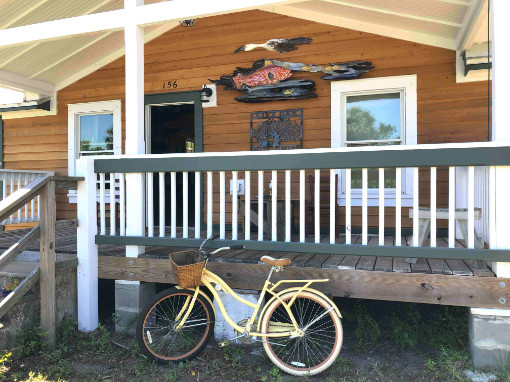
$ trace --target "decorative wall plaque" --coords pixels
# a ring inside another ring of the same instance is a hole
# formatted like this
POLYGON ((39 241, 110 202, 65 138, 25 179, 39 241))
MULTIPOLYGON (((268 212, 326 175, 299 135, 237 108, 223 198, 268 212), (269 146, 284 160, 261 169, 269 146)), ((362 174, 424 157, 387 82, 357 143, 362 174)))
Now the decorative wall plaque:
POLYGON ((250 150, 254 151, 273 150, 286 150, 302 148, 303 126, 303 109, 291 109, 289 110, 279 110, 252 112, 250 123, 250 150))

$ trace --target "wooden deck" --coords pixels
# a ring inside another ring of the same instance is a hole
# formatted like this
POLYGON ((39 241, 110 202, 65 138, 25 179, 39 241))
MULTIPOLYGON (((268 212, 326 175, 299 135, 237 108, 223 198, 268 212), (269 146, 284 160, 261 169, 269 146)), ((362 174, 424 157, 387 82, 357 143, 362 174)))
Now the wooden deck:
MULTIPOLYGON (((284 272, 276 273, 272 280, 291 279, 329 278, 330 282, 316 284, 317 289, 334 296, 371 299, 505 309, 510 308, 510 304, 500 301, 510 301, 510 279, 497 278, 489 267, 482 261, 445 260, 439 259, 418 259, 416 264, 409 264, 402 258, 279 252, 244 250, 233 250, 224 252, 212 258, 208 268, 224 279, 232 288, 260 289, 267 275, 268 267, 260 262, 260 258, 265 255, 276 257, 288 257, 292 259, 292 266, 286 268, 284 272)), ((175 283, 167 254, 184 248, 154 247, 146 247, 146 253, 137 258, 125 258, 125 247, 118 245, 99 245, 99 278, 166 283, 175 283)), ((56 229, 56 252, 71 254, 76 253, 76 228, 56 229)), ((0 248, 7 248, 14 243, 29 230, 0 232, 0 248)), ((370 236, 368 245, 378 245, 378 236, 370 236)), ((438 238, 438 245, 448 247, 447 238, 438 238)), ((385 243, 389 245, 394 244, 395 237, 385 237, 385 243)), ((39 251, 39 243, 35 242, 28 250, 39 251)), ((410 237, 402 237, 402 246, 411 242, 410 237)), ((357 235, 353 235, 352 242, 357 243, 360 239, 357 235)), ((341 243, 346 239, 341 235, 336 242, 341 243)), ((463 247, 463 242, 457 241, 456 246, 463 247)), ((329 237, 323 237, 323 241, 329 242, 329 237)))
MULTIPOLYGON (((261 256, 268 255, 275 257, 288 257, 292 259, 292 265, 298 267, 369 271, 457 275, 467 276, 494 277, 493 273, 484 261, 428 259, 418 259, 415 264, 407 263, 404 258, 361 256, 351 256, 305 253, 272 252, 264 251, 243 250, 225 252, 211 259, 212 262, 258 264, 261 256)), ((76 254, 76 231, 75 227, 56 229, 56 253, 76 254)), ((0 232, 0 249, 7 249, 29 231, 29 229, 16 230, 0 232)), ((181 250, 184 248, 154 247, 146 247, 146 253, 141 257, 150 258, 167 258, 169 253, 181 250)), ((126 250, 123 245, 99 245, 99 255, 104 256, 123 256, 126 250)), ((437 243, 439 247, 448 247, 448 238, 438 238, 437 243)), ((368 245, 378 245, 378 235, 369 236, 368 245)), ((385 236, 385 245, 395 245, 395 236, 385 236)), ((411 244, 412 236, 402 236, 401 243, 405 246, 411 244)), ((38 239, 26 250, 39 251, 39 242, 38 239)), ((352 244, 360 244, 361 236, 352 234, 352 244)), ((335 242, 339 244, 345 243, 345 235, 340 235, 335 242)), ((456 247, 465 247, 463 241, 456 240, 456 247)), ((323 235, 321 242, 329 242, 329 236, 323 235)), ((313 237, 308 237, 306 242, 313 242, 313 237)), ((298 241, 297 235, 293 240, 298 241)), ((206 237, 204 232, 201 237, 206 237)), ((194 234, 192 229, 190 235, 194 234)))

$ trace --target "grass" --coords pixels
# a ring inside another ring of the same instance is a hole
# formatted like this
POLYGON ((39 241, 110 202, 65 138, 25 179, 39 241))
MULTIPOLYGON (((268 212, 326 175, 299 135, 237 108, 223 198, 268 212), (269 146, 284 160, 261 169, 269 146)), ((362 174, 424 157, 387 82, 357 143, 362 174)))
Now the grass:
MULTIPOLYGON (((418 306, 410 304, 399 304, 382 308, 371 302, 356 302, 344 307, 344 345, 340 356, 330 368, 319 376, 298 378, 286 374, 270 362, 259 343, 249 346, 230 346, 220 349, 213 341, 199 357, 191 362, 167 365, 158 365, 148 361, 139 351, 135 340, 125 334, 113 334, 114 322, 104 323, 93 333, 82 333, 77 330, 76 320, 67 320, 60 325, 57 332, 57 348, 52 354, 45 351, 45 335, 37 328, 25 331, 12 349, 0 354, 0 381, 163 381, 167 382, 216 381, 245 381, 286 382, 304 380, 332 382, 364 382, 374 381, 397 382, 420 382, 467 381, 463 371, 472 368, 466 348, 467 342, 467 317, 462 309, 438 307, 422 309, 418 306)), ((510 382, 510 358, 501 363, 497 382, 510 382)))

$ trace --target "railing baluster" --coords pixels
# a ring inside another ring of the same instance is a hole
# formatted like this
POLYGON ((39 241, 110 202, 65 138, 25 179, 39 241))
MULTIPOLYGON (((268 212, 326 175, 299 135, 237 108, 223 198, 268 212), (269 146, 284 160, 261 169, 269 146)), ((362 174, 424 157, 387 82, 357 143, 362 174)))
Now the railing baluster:
POLYGON ((496 166, 490 166, 489 169, 489 196, 488 194, 489 202, 489 248, 492 249, 496 247, 496 241, 495 243, 496 235, 496 166))
POLYGON ((413 247, 417 247, 419 243, 419 185, 419 168, 414 166, 413 171, 413 247))
POLYGON ((188 172, 183 172, 183 221, 182 225, 183 233, 183 238, 188 238, 188 184, 188 172))
POLYGON ((219 173, 220 177, 219 182, 220 180, 220 239, 225 239, 225 171, 220 171, 219 173))
MULTIPOLYGON (((24 222, 28 222, 29 220, 28 215, 29 217, 29 205, 28 202, 25 206, 25 211, 24 222)), ((25 175, 25 186, 29 184, 29 175, 27 172, 25 175)))
MULTIPOLYGON (((22 175, 18 173, 17 176, 17 190, 20 190, 22 187, 21 176, 22 175)), ((18 213, 16 222, 19 223, 22 221, 22 208, 19 208, 17 213, 17 215, 18 213)))
POLYGON ((468 228, 467 247, 470 249, 474 249, 475 238, 474 229, 474 206, 475 202, 474 191, 474 174, 475 166, 469 166, 468 169, 468 228))
POLYGON ((285 174, 285 241, 290 243, 291 239, 291 171, 286 169, 285 174))
POLYGON ((251 171, 245 171, 245 210, 244 215, 245 213, 245 219, 244 230, 245 240, 250 240, 251 222, 251 171))
MULTIPOLYGON (((15 177, 15 173, 11 173, 10 176, 10 194, 13 194, 14 192, 15 177)), ((14 222, 14 214, 15 213, 11 214, 9 218, 11 224, 12 223, 14 222)))
POLYGON ((110 235, 116 235, 116 211, 115 190, 115 173, 110 173, 110 235))
MULTIPOLYGON (((35 221, 35 198, 32 198, 31 202, 30 203, 30 221, 35 221)), ((5 182, 4 183, 5 185, 5 182)), ((5 196, 5 193, 4 194, 5 196)))
POLYGON ((336 169, 330 169, 330 191, 329 189, 330 195, 330 244, 335 244, 336 236, 335 231, 336 233, 336 206, 337 200, 336 202, 337 197, 336 192, 336 186, 335 182, 336 178, 336 169))
POLYGON ((147 175, 147 212, 148 234, 149 237, 154 237, 154 202, 153 197, 154 193, 153 182, 153 172, 149 172, 145 175, 147 175))
POLYGON ((437 226, 436 211, 437 201, 436 203, 437 195, 437 167, 431 167, 431 175, 430 179, 431 185, 430 191, 431 193, 430 200, 431 218, 430 241, 430 247, 436 247, 437 243, 437 226))
POLYGON ((105 176, 104 172, 99 174, 100 180, 100 231, 101 235, 105 235, 106 233, 105 209, 105 176))
POLYGON ((456 191, 456 168, 450 165, 449 170, 449 203, 448 226, 449 248, 455 248, 455 215, 456 201, 455 197, 456 191))
POLYGON ((384 176, 385 170, 384 168, 379 168, 379 238, 378 242, 380 246, 384 246, 384 240, 385 218, 385 186, 384 182, 385 180, 384 176))
POLYGON ((161 237, 165 237, 165 224, 166 226, 165 217, 166 219, 165 212, 165 172, 159 172, 159 236, 161 237))
POLYGON ((237 240, 238 238, 238 194, 237 189, 238 171, 232 171, 232 240, 237 240))
POLYGON ((40 197, 38 194, 37 199, 37 221, 40 221, 40 197))
POLYGON ((305 213, 305 170, 300 170, 299 173, 299 182, 300 188, 299 186, 300 202, 299 212, 300 232, 300 242, 304 243, 305 241, 305 223, 306 218, 305 213))
POLYGON ((263 196, 264 198, 263 191, 263 185, 264 181, 263 174, 264 176, 263 171, 258 171, 258 241, 263 241, 263 196))
POLYGON ((198 239, 201 237, 201 225, 200 227, 201 219, 200 209, 201 205, 201 189, 200 172, 195 172, 195 238, 198 239))
POLYGON ((347 169, 345 170, 345 174, 346 180, 345 178, 346 196, 346 233, 345 231, 346 239, 346 244, 351 244, 351 169, 347 169))
POLYGON ((272 171, 272 185, 271 192, 272 190, 271 216, 272 214, 271 221, 271 240, 273 241, 277 241, 277 185, 277 171, 273 170, 275 171, 272 171))
POLYGON ((213 181, 212 172, 208 170, 207 175, 207 238, 211 237, 213 230, 213 204, 212 206, 213 198, 213 181))
POLYGON ((396 170, 396 185, 395 194, 396 198, 395 219, 395 246, 401 246, 401 207, 402 185, 402 170, 399 166, 396 170))
POLYGON ((125 193, 125 173, 120 173, 119 176, 119 182, 120 188, 119 186, 120 197, 119 201, 120 229, 120 235, 125 237, 126 233, 126 216, 125 193))
POLYGON ((367 214, 368 208, 368 169, 363 167, 362 172, 362 245, 367 245, 368 241, 368 212, 367 214))
POLYGON ((320 243, 320 170, 315 168, 315 175, 314 173, 315 178, 314 185, 314 225, 315 243, 320 243))
POLYGON ((177 229, 176 214, 177 210, 176 199, 176 172, 172 172, 170 173, 171 177, 170 179, 171 181, 171 185, 170 183, 171 189, 171 238, 176 238, 177 236, 177 229))

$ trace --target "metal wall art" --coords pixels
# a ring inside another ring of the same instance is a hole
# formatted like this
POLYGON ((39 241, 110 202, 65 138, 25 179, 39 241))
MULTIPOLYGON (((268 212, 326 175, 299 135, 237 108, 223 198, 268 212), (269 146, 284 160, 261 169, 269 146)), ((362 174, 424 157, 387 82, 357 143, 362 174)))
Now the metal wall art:
POLYGON ((326 65, 309 65, 302 63, 285 62, 271 59, 262 59, 254 62, 251 68, 243 68, 239 67, 230 75, 221 76, 219 80, 209 80, 218 85, 223 85, 225 90, 236 90, 247 94, 234 98, 240 102, 264 102, 278 100, 313 98, 317 97, 315 90, 315 82, 311 80, 289 80, 293 71, 306 72, 321 72, 325 74, 321 79, 330 80, 356 79, 373 68, 371 62, 356 61, 344 63, 334 63, 326 65))
POLYGON ((260 48, 279 53, 286 53, 292 51, 298 50, 298 45, 309 44, 313 42, 312 38, 302 37, 296 37, 298 38, 284 39, 271 39, 264 43, 260 44, 248 44, 238 48, 233 52, 236 53, 246 51, 250 51, 255 49, 260 48))
POLYGON ((273 150, 285 150, 302 148, 303 126, 303 109, 292 109, 290 110, 279 110, 252 112, 250 123, 250 150, 254 151, 273 150))

